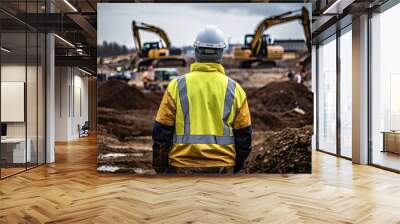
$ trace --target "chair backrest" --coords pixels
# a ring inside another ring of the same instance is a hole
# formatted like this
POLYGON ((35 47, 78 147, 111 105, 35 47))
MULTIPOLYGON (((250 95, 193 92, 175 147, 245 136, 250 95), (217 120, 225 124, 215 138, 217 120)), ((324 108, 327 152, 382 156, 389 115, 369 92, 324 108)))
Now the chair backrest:
POLYGON ((85 121, 84 126, 83 124, 82 128, 89 129, 90 127, 90 125, 89 121, 85 121))

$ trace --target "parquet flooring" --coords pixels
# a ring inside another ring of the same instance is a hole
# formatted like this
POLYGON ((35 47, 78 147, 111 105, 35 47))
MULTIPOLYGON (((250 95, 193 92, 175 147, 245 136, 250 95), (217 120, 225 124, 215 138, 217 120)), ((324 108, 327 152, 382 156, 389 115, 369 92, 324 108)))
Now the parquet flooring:
POLYGON ((56 163, 40 167, 0 181, 0 223, 212 223, 374 223, 400 223, 400 175, 368 166, 354 165, 349 161, 318 152, 313 152, 313 175, 271 175, 179 177, 135 176, 116 174, 100 174, 96 172, 96 151, 95 138, 91 137, 83 140, 64 144, 57 144, 56 153, 56 163))
POLYGON ((25 167, 21 168, 10 168, 6 167, 8 168, 1 168, 1 173, 2 177, 6 177, 17 173, 21 172, 25 170, 25 167))

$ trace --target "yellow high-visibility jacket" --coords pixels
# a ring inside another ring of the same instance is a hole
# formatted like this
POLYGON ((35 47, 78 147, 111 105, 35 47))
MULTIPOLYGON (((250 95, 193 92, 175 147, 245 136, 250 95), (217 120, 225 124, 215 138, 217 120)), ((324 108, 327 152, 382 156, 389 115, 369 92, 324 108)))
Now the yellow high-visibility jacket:
POLYGON ((251 120, 245 92, 239 84, 225 75, 224 69, 222 65, 215 63, 193 63, 190 68, 190 73, 179 77, 170 82, 165 93, 156 117, 156 122, 169 126, 173 126, 175 130, 172 142, 172 146, 169 152, 169 165, 177 167, 227 167, 235 165, 235 140, 233 134, 233 129, 239 129, 251 126, 251 120))

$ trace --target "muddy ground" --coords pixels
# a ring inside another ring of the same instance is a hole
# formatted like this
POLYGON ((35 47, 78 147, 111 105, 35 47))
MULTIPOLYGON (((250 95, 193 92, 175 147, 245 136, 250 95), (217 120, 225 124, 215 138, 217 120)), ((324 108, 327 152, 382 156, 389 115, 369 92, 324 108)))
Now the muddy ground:
POLYGON ((244 166, 240 172, 243 173, 311 173, 311 148, 312 126, 306 126, 301 128, 286 128, 277 132, 265 132, 259 141, 259 143, 254 145, 250 154, 244 164, 244 166))
MULTIPOLYGON (((286 69, 274 69, 248 70, 230 69, 226 71, 229 76, 241 83, 247 93, 254 131, 253 140, 253 149, 241 172, 248 173, 311 173, 311 153, 310 149, 313 118, 313 96, 309 89, 303 85, 288 81, 285 75, 286 69)), ((124 172, 144 174, 151 174, 155 172, 151 167, 152 154, 151 147, 151 132, 155 115, 162 97, 159 93, 144 92, 139 88, 121 81, 107 81, 98 85, 99 106, 98 111, 98 170, 102 172, 124 172)))

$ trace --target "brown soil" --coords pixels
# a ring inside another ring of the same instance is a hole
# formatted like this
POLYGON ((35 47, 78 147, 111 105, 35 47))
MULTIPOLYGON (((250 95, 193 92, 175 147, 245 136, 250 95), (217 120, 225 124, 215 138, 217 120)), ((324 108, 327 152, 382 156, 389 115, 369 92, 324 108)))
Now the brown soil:
POLYGON ((311 148, 312 126, 307 126, 302 128, 287 128, 278 132, 270 132, 265 134, 265 140, 260 144, 254 146, 241 171, 243 173, 311 173, 311 148))
POLYGON ((286 81, 282 82, 273 82, 264 86, 264 87, 257 89, 248 89, 248 95, 249 105, 252 117, 252 122, 255 130, 271 130, 275 131, 290 127, 302 127, 306 125, 311 125, 313 122, 313 94, 308 88, 303 85, 290 81, 286 81))
POLYGON ((98 95, 99 99, 98 106, 103 107, 112 108, 122 110, 147 109, 156 109, 161 101, 161 96, 153 93, 149 93, 145 94, 135 86, 129 86, 126 82, 117 80, 108 80, 99 86, 98 91, 98 95))
POLYGON ((127 110, 123 111, 110 108, 98 108, 98 132, 100 135, 113 136, 121 141, 125 141, 133 137, 138 136, 142 136, 151 135, 152 127, 154 120, 156 110, 127 110))

